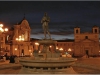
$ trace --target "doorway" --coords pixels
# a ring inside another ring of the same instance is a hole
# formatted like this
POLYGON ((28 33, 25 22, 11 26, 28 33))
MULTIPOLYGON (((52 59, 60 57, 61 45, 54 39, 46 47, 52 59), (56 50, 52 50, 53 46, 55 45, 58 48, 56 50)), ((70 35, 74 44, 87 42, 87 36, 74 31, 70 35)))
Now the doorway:
POLYGON ((21 54, 23 57, 24 55, 24 49, 22 49, 21 54))
POLYGON ((87 57, 89 58, 89 51, 87 50, 85 50, 86 56, 87 57))

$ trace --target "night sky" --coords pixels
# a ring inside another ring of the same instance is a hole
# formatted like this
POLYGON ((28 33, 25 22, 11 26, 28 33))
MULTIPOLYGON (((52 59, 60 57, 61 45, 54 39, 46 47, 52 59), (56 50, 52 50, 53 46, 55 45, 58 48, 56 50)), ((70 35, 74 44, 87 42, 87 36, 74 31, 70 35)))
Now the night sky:
POLYGON ((79 26, 81 28, 81 32, 87 31, 85 32, 91 32, 94 25, 96 25, 100 27, 100 1, 0 1, 0 20, 6 27, 10 27, 16 24, 22 20, 24 16, 24 14, 30 25, 31 29, 31 38, 40 38, 38 39, 44 38, 42 27, 41 20, 44 14, 44 12, 47 12, 49 17, 50 17, 49 29, 51 34, 51 37, 54 39, 74 39, 74 34, 73 36, 74 31, 74 27, 79 26))

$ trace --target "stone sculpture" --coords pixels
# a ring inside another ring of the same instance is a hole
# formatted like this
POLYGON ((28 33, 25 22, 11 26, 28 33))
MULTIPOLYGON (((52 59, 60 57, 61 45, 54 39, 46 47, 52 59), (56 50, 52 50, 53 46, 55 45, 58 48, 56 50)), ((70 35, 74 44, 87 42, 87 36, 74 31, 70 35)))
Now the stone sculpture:
POLYGON ((47 13, 44 13, 44 15, 41 21, 43 27, 45 39, 47 39, 47 36, 46 36, 48 33, 50 40, 51 38, 51 36, 49 31, 48 24, 50 21, 50 17, 47 16, 47 13))

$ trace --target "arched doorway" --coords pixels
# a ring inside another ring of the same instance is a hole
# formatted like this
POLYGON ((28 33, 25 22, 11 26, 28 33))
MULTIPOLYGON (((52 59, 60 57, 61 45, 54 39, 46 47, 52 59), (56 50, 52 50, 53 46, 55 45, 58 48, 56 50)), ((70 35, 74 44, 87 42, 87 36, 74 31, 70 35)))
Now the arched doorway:
POLYGON ((21 54, 23 57, 24 55, 24 49, 22 49, 21 54))

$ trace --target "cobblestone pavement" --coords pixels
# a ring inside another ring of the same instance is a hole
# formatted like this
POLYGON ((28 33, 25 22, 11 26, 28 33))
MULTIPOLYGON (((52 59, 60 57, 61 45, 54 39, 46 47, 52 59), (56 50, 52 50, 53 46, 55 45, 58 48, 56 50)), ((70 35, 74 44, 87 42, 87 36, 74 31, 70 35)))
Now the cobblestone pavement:
MULTIPOLYGON (((74 70, 79 74, 100 74, 100 58, 79 58, 72 67, 73 67, 74 70)), ((10 63, 8 62, 10 61, 5 61, 7 62, 1 62, 0 65, 0 74, 18 74, 21 68, 21 65, 20 64, 10 63)))

